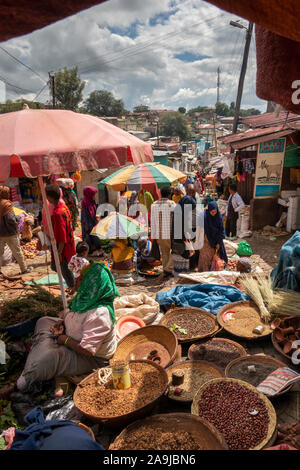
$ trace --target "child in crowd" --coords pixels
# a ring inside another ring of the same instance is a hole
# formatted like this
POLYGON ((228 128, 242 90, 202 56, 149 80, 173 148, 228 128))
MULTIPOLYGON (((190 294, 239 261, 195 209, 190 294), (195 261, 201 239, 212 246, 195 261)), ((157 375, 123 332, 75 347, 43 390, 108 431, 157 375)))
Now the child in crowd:
POLYGON ((68 265, 69 270, 74 274, 75 280, 75 286, 74 291, 77 291, 80 277, 81 273, 81 271, 85 266, 89 265, 89 261, 85 258, 88 256, 89 248, 88 244, 85 242, 78 242, 76 246, 76 253, 71 259, 68 265))

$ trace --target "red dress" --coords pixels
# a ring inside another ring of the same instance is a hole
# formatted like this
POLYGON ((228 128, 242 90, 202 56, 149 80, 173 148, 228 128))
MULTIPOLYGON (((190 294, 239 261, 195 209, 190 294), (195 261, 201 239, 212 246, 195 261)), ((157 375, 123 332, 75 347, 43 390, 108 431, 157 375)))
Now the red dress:
MULTIPOLYGON (((64 243, 64 247, 62 253, 62 262, 69 262, 72 256, 76 253, 75 246, 74 236, 73 232, 71 215, 69 210, 65 204, 60 201, 54 209, 51 219, 53 227, 54 235, 57 245, 60 243, 64 243)), ((51 251, 52 260, 54 263, 54 258, 52 250, 51 251)))

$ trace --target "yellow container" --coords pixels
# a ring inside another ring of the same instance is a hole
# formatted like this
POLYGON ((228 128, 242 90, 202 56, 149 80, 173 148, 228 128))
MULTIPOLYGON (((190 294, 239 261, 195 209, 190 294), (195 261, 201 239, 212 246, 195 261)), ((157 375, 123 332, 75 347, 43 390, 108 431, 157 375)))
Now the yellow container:
POLYGON ((120 361, 116 361, 111 365, 112 369, 112 373, 113 385, 115 389, 122 390, 130 389, 131 385, 130 373, 129 364, 127 363, 123 363, 120 361))

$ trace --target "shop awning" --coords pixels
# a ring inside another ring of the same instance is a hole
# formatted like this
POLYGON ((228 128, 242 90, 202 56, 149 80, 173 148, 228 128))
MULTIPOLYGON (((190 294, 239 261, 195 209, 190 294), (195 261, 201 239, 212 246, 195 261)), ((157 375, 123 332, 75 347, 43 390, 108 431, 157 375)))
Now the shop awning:
POLYGON ((291 134, 295 132, 295 129, 285 128, 283 129, 282 126, 272 127, 261 129, 256 129, 236 134, 232 134, 228 136, 218 138, 225 144, 230 145, 235 149, 240 149, 252 146, 259 143, 286 136, 291 134))

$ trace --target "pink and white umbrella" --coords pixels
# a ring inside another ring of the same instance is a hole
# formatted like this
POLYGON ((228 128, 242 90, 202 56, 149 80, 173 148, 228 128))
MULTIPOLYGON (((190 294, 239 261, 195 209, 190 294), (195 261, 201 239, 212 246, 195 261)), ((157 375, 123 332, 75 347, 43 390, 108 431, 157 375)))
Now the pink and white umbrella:
POLYGON ((21 111, 7 113, 0 115, 0 181, 4 181, 10 176, 20 176, 33 177, 69 171, 84 170, 123 166, 128 161, 137 164, 153 160, 152 147, 125 131, 97 117, 65 110, 38 110, 26 109, 21 111))
POLYGON ((0 182, 4 182, 9 177, 38 177, 44 202, 56 266, 61 288, 64 307, 67 305, 58 255, 42 177, 44 175, 64 173, 68 171, 85 170, 123 166, 128 161, 137 164, 153 160, 152 147, 144 142, 119 128, 97 117, 65 110, 40 110, 24 109, 24 110, 0 115, 0 182))

